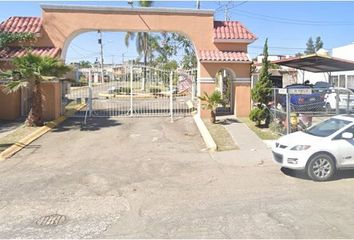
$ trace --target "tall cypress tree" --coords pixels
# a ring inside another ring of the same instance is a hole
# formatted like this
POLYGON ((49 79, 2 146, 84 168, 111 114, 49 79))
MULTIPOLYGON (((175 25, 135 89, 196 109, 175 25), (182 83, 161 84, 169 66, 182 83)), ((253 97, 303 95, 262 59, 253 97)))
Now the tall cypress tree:
POLYGON ((306 54, 312 54, 316 52, 316 51, 313 40, 312 41, 312 37, 310 37, 307 42, 306 45, 305 55, 306 54))
POLYGON ((260 72, 258 81, 254 87, 251 92, 252 99, 256 104, 256 108, 252 109, 250 115, 250 119, 255 122, 256 122, 258 126, 261 124, 261 121, 266 120, 266 126, 270 122, 268 121, 270 116, 268 111, 267 106, 271 99, 272 83, 270 79, 269 66, 270 64, 268 60, 268 39, 266 39, 263 50, 263 55, 262 66, 260 72))
POLYGON ((318 36, 316 39, 315 44, 315 50, 316 52, 322 48, 323 48, 323 40, 322 42, 321 37, 318 36))

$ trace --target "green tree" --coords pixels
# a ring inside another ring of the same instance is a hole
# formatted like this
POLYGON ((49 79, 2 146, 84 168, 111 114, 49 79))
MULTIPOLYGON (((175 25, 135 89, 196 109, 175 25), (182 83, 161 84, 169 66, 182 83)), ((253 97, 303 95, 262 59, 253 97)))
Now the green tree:
POLYGON ((32 126, 38 126, 43 125, 42 97, 41 83, 49 80, 49 77, 59 77, 70 71, 72 69, 70 67, 65 65, 59 60, 55 58, 37 56, 32 54, 27 54, 26 56, 14 58, 12 61, 13 68, 12 73, 12 78, 6 85, 5 91, 9 92, 18 91, 21 87, 28 87, 30 90, 30 111, 26 121, 27 125, 32 126))
POLYGON ((267 106, 271 99, 272 83, 270 79, 270 75, 269 71, 270 63, 268 60, 268 39, 266 39, 263 50, 263 56, 262 65, 259 76, 259 79, 256 84, 251 91, 252 99, 256 105, 252 110, 249 117, 252 121, 256 122, 256 125, 259 126, 261 125, 261 121, 266 120, 265 125, 268 125, 270 116, 267 106))
POLYGON ((315 50, 316 52, 322 48, 323 48, 323 40, 322 42, 321 37, 318 36, 315 41, 315 50))
POLYGON ((186 37, 180 34, 174 33, 173 36, 173 40, 177 43, 176 46, 177 49, 183 48, 184 52, 184 55, 180 63, 181 66, 185 69, 189 69, 196 68, 197 66, 197 59, 194 47, 192 42, 186 37))
POLYGON ((316 51, 313 40, 312 41, 312 37, 310 37, 307 42, 306 45, 306 49, 304 53, 308 55, 309 54, 314 54, 316 51))
MULTIPOLYGON (((147 61, 150 56, 152 53, 153 52, 149 43, 150 41, 150 44, 153 40, 153 35, 149 33, 145 32, 140 32, 136 33, 132 32, 127 32, 125 36, 125 44, 128 48, 129 46, 129 42, 134 40, 135 38, 136 49, 140 57, 143 56, 144 65, 147 65, 147 61)), ((140 0, 139 2, 139 6, 142 7, 151 7, 153 3, 152 1, 140 0)))
POLYGON ((4 32, 0 32, 0 48, 5 48, 9 46, 9 45, 13 43, 17 43, 20 45, 25 42, 27 42, 35 40, 35 37, 33 33, 18 33, 4 32))
POLYGON ((90 68, 92 65, 90 61, 83 61, 85 60, 81 61, 78 63, 78 67, 83 68, 90 68))

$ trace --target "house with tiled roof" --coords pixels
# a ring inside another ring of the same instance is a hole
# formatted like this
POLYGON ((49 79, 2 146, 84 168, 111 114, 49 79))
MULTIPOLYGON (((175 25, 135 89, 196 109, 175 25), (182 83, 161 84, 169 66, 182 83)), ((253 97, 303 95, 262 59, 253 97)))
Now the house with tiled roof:
POLYGON ((55 47, 42 40, 45 38, 42 27, 42 18, 38 17, 26 17, 14 16, 0 23, 0 32, 11 33, 26 33, 33 34, 35 40, 26 42, 17 43, 13 43, 9 46, 5 48, 0 49, 0 70, 1 68, 5 69, 9 67, 9 63, 13 57, 19 57, 23 56, 29 52, 41 56, 60 57, 60 48, 55 47))

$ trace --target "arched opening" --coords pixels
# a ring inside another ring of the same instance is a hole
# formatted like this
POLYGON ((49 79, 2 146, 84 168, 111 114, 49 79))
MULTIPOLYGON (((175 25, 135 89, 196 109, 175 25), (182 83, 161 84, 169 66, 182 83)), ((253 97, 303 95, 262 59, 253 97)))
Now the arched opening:
POLYGON ((220 105, 216 110, 217 115, 225 115, 232 114, 234 113, 234 109, 233 105, 235 97, 234 94, 235 94, 233 90, 233 82, 235 78, 235 75, 233 71, 229 69, 224 68, 219 70, 216 74, 215 79, 216 89, 220 91, 224 104, 225 105, 220 105))
POLYGON ((186 115, 191 113, 196 105, 197 61, 193 44, 190 40, 182 35, 175 33, 138 32, 85 32, 80 34, 75 33, 76 37, 68 39, 65 45, 67 50, 63 55, 67 64, 71 64, 75 68, 75 72, 72 76, 73 80, 65 96, 64 102, 86 102, 87 108, 77 114, 79 115, 114 116, 169 116, 186 115))

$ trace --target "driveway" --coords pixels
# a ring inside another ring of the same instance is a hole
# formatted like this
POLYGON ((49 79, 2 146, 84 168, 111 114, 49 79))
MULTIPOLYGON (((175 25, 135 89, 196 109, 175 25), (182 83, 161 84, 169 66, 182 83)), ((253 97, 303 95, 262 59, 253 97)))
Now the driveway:
MULTIPOLYGON (((335 181, 323 183, 315 183, 300 176, 290 176, 294 173, 283 173, 270 160, 258 161, 260 154, 253 150, 254 160, 247 156, 247 164, 241 159, 234 158, 232 152, 208 154, 191 117, 180 119, 170 124, 169 119, 155 118, 122 119, 91 119, 85 126, 75 119, 71 119, 57 129, 41 138, 9 160, 0 163, 0 238, 230 238, 354 238, 354 219, 352 215, 354 208, 354 175, 351 171, 335 181), (42 217, 55 214, 62 224, 55 226, 50 225, 42 226, 42 217)), ((235 152, 235 156, 241 156, 235 152)))

